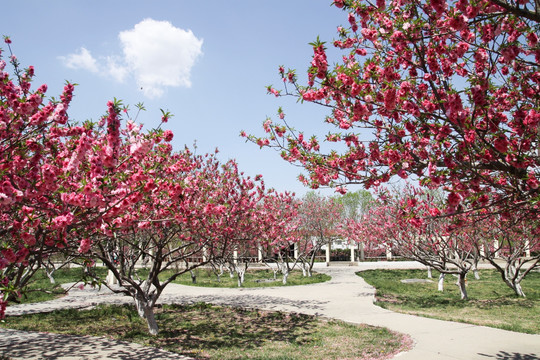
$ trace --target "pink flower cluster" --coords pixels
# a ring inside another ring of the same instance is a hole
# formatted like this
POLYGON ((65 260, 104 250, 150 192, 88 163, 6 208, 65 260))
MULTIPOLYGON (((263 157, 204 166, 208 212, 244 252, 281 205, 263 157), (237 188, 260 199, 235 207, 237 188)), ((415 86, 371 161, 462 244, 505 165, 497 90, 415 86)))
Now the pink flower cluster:
POLYGON ((316 73, 316 77, 320 79, 325 78, 328 68, 328 63, 325 51, 323 45, 319 45, 314 47, 314 54, 313 59, 311 64, 316 73))
POLYGON ((84 254, 89 252, 91 248, 92 244, 92 240, 87 238, 83 238, 80 242, 80 247, 79 245, 78 251, 80 254, 84 254))

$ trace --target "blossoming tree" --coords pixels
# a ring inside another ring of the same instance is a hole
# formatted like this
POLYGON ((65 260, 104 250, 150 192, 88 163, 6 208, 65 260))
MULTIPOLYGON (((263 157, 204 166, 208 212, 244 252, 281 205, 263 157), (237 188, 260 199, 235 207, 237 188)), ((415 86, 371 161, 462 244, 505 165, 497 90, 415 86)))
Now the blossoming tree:
POLYGON ((334 241, 343 238, 340 225, 343 220, 342 215, 343 209, 343 205, 339 203, 333 197, 326 197, 313 192, 309 192, 303 197, 301 206, 299 209, 299 232, 301 235, 301 240, 299 246, 302 250, 301 255, 301 260, 306 271, 311 274, 315 259, 323 247, 331 248, 334 241))
MULTIPOLYGON (((155 319, 153 309, 166 286, 182 274, 206 264, 211 260, 225 256, 240 244, 248 246, 247 241, 253 238, 251 232, 257 232, 258 226, 254 220, 258 203, 265 194, 251 179, 242 177, 233 161, 221 165, 214 155, 195 155, 188 150, 174 154, 169 144, 163 144, 153 148, 137 161, 136 179, 130 185, 136 190, 140 184, 145 184, 141 191, 125 190, 127 195, 120 205, 124 210, 109 222, 104 222, 100 233, 95 235, 85 253, 90 259, 97 259, 104 263, 117 281, 104 283, 114 291, 133 297, 139 315, 147 321, 149 332, 154 335, 158 333, 158 325, 155 319)), ((123 173, 131 173, 130 169, 125 169, 123 173)))
POLYGON ((376 242, 383 242, 392 247, 394 251, 405 258, 417 261, 431 268, 436 269, 440 273, 438 290, 443 292, 443 281, 446 274, 452 274, 458 277, 457 283, 462 299, 467 299, 466 278, 468 273, 472 270, 476 270, 480 255, 477 244, 483 239, 483 233, 474 230, 475 219, 467 216, 440 217, 441 211, 441 203, 431 195, 409 186, 397 192, 380 192, 378 204, 373 207, 370 216, 366 217, 362 229, 364 233, 356 236, 364 236, 376 242))
MULTIPOLYGON (((338 26, 338 37, 332 45, 344 55, 331 67, 326 44, 318 39, 313 44, 313 58, 307 73, 306 83, 292 70, 279 69, 284 84, 282 88, 268 87, 270 93, 320 105, 330 110, 325 122, 331 130, 323 139, 295 130, 280 108, 278 120, 267 119, 263 126, 267 134, 263 137, 242 134, 259 146, 279 148, 285 160, 303 166, 308 173, 299 178, 310 187, 335 186, 342 193, 348 184, 360 184, 367 188, 378 186, 396 177, 418 181, 423 187, 446 190, 445 215, 479 210, 514 221, 517 214, 526 220, 518 222, 531 234, 537 221, 540 178, 539 124, 540 120, 540 4, 532 0, 411 0, 337 0, 332 3, 347 12, 347 26, 338 26)), ((537 264, 538 252, 529 264, 537 264)))
POLYGON ((332 110, 325 122, 333 129, 324 139, 328 143, 339 143, 338 150, 323 152, 321 139, 308 136, 290 126, 281 111, 279 120, 268 119, 265 123, 266 137, 248 136, 250 140, 260 145, 281 148, 284 160, 302 165, 309 173, 301 179, 313 187, 332 185, 362 184, 366 187, 376 186, 389 180, 394 176, 419 178, 423 185, 433 188, 443 187, 447 192, 447 206, 450 211, 504 204, 506 211, 514 208, 527 209, 535 212, 539 193, 539 151, 540 50, 538 39, 540 25, 539 4, 531 0, 454 0, 405 1, 401 0, 338 0, 333 4, 347 12, 347 27, 338 27, 338 38, 332 45, 343 52, 343 58, 333 66, 329 65, 326 44, 318 40, 312 44, 314 53, 308 72, 307 84, 302 84, 293 70, 279 69, 285 85, 283 89, 268 88, 277 96, 291 96, 303 101, 320 104, 332 110))
MULTIPOLYGON (((25 288, 37 270, 54 254, 74 249, 76 255, 88 252, 96 235, 110 233, 111 226, 125 219, 130 203, 152 191, 153 169, 143 167, 140 160, 160 141, 169 142, 172 138, 172 132, 157 130, 146 133, 140 132, 140 127, 129 121, 123 131, 120 124, 121 103, 109 101, 106 115, 97 123, 88 121, 80 125, 69 120, 67 112, 74 88, 70 83, 66 85, 59 101, 42 102, 47 88, 44 84, 35 91, 31 90, 31 81, 34 74, 33 66, 22 70, 15 56, 11 55, 10 60, 13 70, 13 76, 7 71, 5 62, 1 59, 0 106, 0 171, 2 176, 0 194, 0 269, 1 273, 2 313, 7 300, 16 300, 18 293, 25 288)), ((10 40, 6 37, 5 42, 9 46, 10 40)), ((169 115, 164 113, 163 121, 169 115)))
MULTIPOLYGON (((80 125, 69 120, 67 110, 72 97, 73 85, 67 84, 59 101, 43 104, 46 85, 31 91, 32 67, 22 70, 12 55, 13 76, 8 73, 5 61, 0 60, 0 278, 0 318, 4 311, 7 299, 14 296, 25 287, 45 259, 58 252, 82 258, 90 265, 98 258, 106 265, 120 286, 114 290, 133 296, 139 314, 146 319, 150 333, 155 334, 159 331, 153 315, 153 308, 164 288, 180 274, 203 264, 208 260, 193 261, 193 257, 218 258, 237 244, 250 241, 260 234, 259 205, 268 194, 258 179, 253 180, 240 173, 234 160, 221 165, 215 155, 195 155, 188 150, 173 152, 170 142, 174 136, 171 131, 158 128, 146 132, 127 115, 127 109, 118 100, 107 103, 107 113, 96 123, 88 121, 80 125), (136 271, 140 263, 147 264, 147 273, 136 271), (163 280, 160 275, 171 268, 173 273, 163 280)), ((161 122, 166 122, 170 115, 164 112, 161 122)))
POLYGON ((279 193, 271 189, 263 201, 259 203, 259 210, 256 221, 259 225, 259 231, 257 235, 256 242, 258 253, 257 255, 264 264, 272 269, 276 278, 278 272, 281 272, 284 285, 286 283, 291 270, 296 266, 296 259, 290 254, 295 245, 298 240, 297 231, 298 222, 297 221, 299 202, 294 196, 294 193, 285 192, 279 193))
POLYGON ((540 264, 540 238, 538 232, 538 219, 531 219, 527 214, 523 215, 518 212, 512 216, 494 215, 486 216, 480 212, 479 219, 469 227, 469 231, 480 233, 480 238, 475 244, 483 259, 487 260, 500 274, 502 279, 514 292, 517 296, 526 297, 521 285, 522 280, 540 264))
MULTIPOLYGON (((42 85, 35 90, 30 89, 35 69, 31 66, 23 70, 16 57, 11 54, 9 58, 12 68, 12 75, 0 54, 0 230, 0 267, 2 284, 0 291, 2 298, 0 305, 2 314, 6 299, 16 299, 16 293, 25 287, 39 267, 53 254, 66 247, 70 241, 76 241, 75 233, 90 226, 94 221, 110 212, 116 201, 114 197, 103 198, 101 181, 80 183, 80 172, 75 170, 81 159, 93 155, 92 170, 102 168, 105 161, 113 169, 112 153, 107 153, 108 140, 93 130, 94 125, 90 123, 82 125, 70 123, 67 112, 74 88, 73 84, 67 84, 58 101, 44 102, 47 85, 42 85), (93 152, 93 146, 100 151, 93 152)), ((6 37, 5 42, 10 50, 10 39, 6 37)))

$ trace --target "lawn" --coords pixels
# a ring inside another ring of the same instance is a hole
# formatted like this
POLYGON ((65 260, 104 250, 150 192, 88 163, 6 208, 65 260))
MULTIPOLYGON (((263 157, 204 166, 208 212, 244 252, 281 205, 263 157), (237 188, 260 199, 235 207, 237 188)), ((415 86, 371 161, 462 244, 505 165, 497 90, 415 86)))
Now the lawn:
MULTIPOLYGON (((8 317, 0 323, 1 327, 30 331, 39 331, 81 335, 103 336, 160 348, 176 352, 199 359, 259 359, 275 360, 312 359, 316 360, 343 359, 387 359, 400 352, 411 348, 412 342, 408 336, 392 332, 387 329, 365 325, 355 325, 308 315, 227 307, 200 303, 189 305, 159 305, 154 309, 160 329, 158 336, 148 335, 146 322, 139 317, 133 306, 101 305, 93 309, 80 310, 68 309, 50 313, 8 317)), ((283 286, 280 277, 273 281, 273 272, 267 269, 261 270, 250 269, 246 274, 245 287, 283 286)), ((197 286, 237 287, 237 281, 226 274, 219 281, 210 269, 196 269, 197 286)), ((297 285, 330 280, 329 276, 315 273, 311 278, 303 277, 301 271, 295 271, 289 277, 288 285, 297 285)), ((55 276, 56 284, 75 281, 83 275, 81 267, 59 271, 55 276)), ((41 274, 34 287, 57 289, 58 285, 52 286, 45 274, 41 274)), ((191 275, 187 273, 177 279, 177 283, 192 284, 191 275)), ((106 268, 96 268, 101 277, 106 275, 106 268)), ((34 297, 39 292, 30 292, 27 300, 34 297)), ((52 291, 47 296, 59 296, 52 291)))
MULTIPOLYGON (((258 287, 291 286, 300 285, 304 285, 328 281, 332 278, 328 275, 314 272, 311 277, 305 277, 300 270, 295 270, 291 272, 287 280, 287 284, 283 286, 282 277, 279 273, 274 281, 274 273, 269 269, 248 269, 245 275, 245 280, 242 286, 247 288, 258 287)), ((196 275, 196 283, 192 282, 191 274, 189 272, 183 274, 173 282, 186 285, 192 285, 206 287, 238 287, 236 274, 230 278, 228 271, 220 277, 220 281, 211 269, 207 268, 199 268, 194 271, 196 275)))
POLYGON ((540 277, 540 273, 531 273, 523 280, 522 285, 527 298, 518 298, 509 287, 504 284, 498 272, 494 270, 480 270, 480 279, 476 280, 472 274, 469 275, 467 289, 469 297, 468 301, 461 300, 459 290, 455 284, 456 278, 450 275, 446 276, 444 292, 437 292, 437 278, 439 274, 433 271, 433 283, 401 283, 402 279, 427 279, 427 272, 423 270, 370 270, 356 273, 376 288, 376 304, 384 308, 399 312, 447 320, 487 326, 525 333, 540 334, 540 277))
MULTIPOLYGON (((19 303, 32 303, 50 300, 65 295, 65 290, 60 286, 62 284, 79 281, 85 278, 84 268, 77 266, 68 268, 66 267, 56 270, 53 274, 55 283, 53 285, 44 270, 38 270, 31 280, 26 290, 22 292, 16 303, 12 302, 9 304, 12 305, 19 303)), ((105 268, 94 268, 93 270, 102 277, 106 276, 107 272, 105 268)))
POLYGON ((133 306, 100 306, 91 310, 64 310, 51 313, 9 317, 0 326, 13 329, 41 331, 81 335, 104 336, 161 348, 200 359, 258 359, 279 360, 310 359, 314 360, 347 359, 386 359, 399 352, 411 348, 411 339, 383 328, 364 325, 359 326, 312 316, 293 313, 273 312, 216 306, 203 303, 189 305, 164 305, 156 308, 156 316, 161 329, 157 337, 148 335, 146 324, 137 314, 133 306))
MULTIPOLYGON (((54 274, 55 283, 53 285, 42 269, 38 271, 27 288, 18 299, 18 303, 30 303, 50 300, 65 295, 65 291, 60 285, 62 284, 81 281, 85 275, 82 267, 73 267, 56 270, 54 274)), ((283 286, 280 275, 274 282, 272 270, 267 269, 248 269, 243 287, 255 287, 286 286, 303 285, 322 282, 330 280, 328 275, 317 273, 313 273, 313 277, 304 277, 301 271, 295 271, 291 272, 286 285, 283 286)), ((193 283, 189 272, 182 275, 175 280, 174 283, 210 287, 237 287, 236 275, 231 278, 226 272, 218 282, 217 277, 211 269, 203 268, 199 268, 194 271, 196 275, 197 283, 193 283)), ((104 280, 107 274, 107 269, 103 267, 95 267, 91 270, 104 280)), ((167 271, 162 274, 161 278, 164 279, 172 274, 172 271, 167 271)), ((139 269, 140 276, 145 276, 146 269, 139 269)), ((87 281, 91 280, 87 277, 87 281)))

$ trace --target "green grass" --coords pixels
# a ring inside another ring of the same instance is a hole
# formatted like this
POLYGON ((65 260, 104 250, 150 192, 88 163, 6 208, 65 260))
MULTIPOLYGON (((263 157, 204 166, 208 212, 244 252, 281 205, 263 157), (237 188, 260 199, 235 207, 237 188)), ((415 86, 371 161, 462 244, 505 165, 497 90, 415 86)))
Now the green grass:
POLYGON ((465 301, 460 299, 459 289, 455 284, 456 278, 450 275, 445 276, 444 292, 437 291, 437 272, 433 272, 433 283, 414 283, 404 284, 399 280, 416 278, 424 280, 427 276, 426 270, 370 270, 356 273, 376 288, 377 305, 394 311, 446 320, 468 323, 487 326, 525 333, 540 334, 540 273, 531 273, 522 281, 522 286, 527 298, 520 298, 514 295, 513 291, 504 284, 498 272, 494 270, 480 270, 480 279, 476 280, 472 274, 467 277, 468 283, 467 288, 469 300, 465 301))
MULTIPOLYGON (((278 274, 275 282, 273 279, 273 271, 266 269, 248 269, 245 275, 245 280, 242 286, 247 288, 260 287, 288 286, 303 285, 324 282, 331 279, 329 275, 314 272, 311 277, 304 277, 301 271, 292 271, 287 280, 287 284, 283 286, 282 277, 278 274)), ((192 285, 204 287, 238 287, 236 274, 231 278, 228 273, 223 274, 218 282, 217 277, 211 269, 203 268, 199 268, 194 271, 196 274, 196 283, 193 284, 190 273, 183 274, 173 282, 186 285, 192 285)))
MULTIPOLYGON (((57 270, 52 274, 56 284, 51 283, 44 270, 38 270, 27 287, 21 292, 21 296, 17 300, 17 302, 10 302, 10 306, 19 303, 29 303, 40 302, 54 299, 65 295, 65 290, 59 285, 66 283, 79 281, 84 278, 83 267, 72 267, 70 268, 64 268, 57 270)), ((95 271, 101 276, 106 276, 106 269, 102 268, 95 268, 95 271)))
MULTIPOLYGON (((51 284, 49 279, 43 270, 38 271, 27 288, 22 292, 21 297, 17 299, 17 303, 29 303, 40 302, 54 299, 66 294, 60 284, 80 281, 84 276, 83 267, 73 267, 56 270, 54 274, 55 284, 51 284)), ((197 277, 197 283, 193 284, 189 272, 182 275, 174 281, 175 283, 208 287, 237 287, 237 281, 236 274, 232 279, 226 272, 221 278, 221 282, 217 282, 217 278, 211 269, 201 268, 195 270, 197 277)), ((284 286, 278 274, 277 281, 273 281, 273 272, 267 269, 248 269, 243 287, 257 287, 284 286)), ((328 275, 317 273, 313 273, 313 277, 303 277, 301 271, 293 271, 288 278, 287 286, 312 284, 331 280, 328 275)), ((92 269, 101 279, 105 279, 107 273, 107 269, 103 267, 96 267, 92 269)), ((173 271, 166 271, 161 276, 162 280, 171 275, 173 271)), ((145 274, 145 269, 139 270, 141 276, 145 274)), ((10 305, 16 304, 13 301, 10 305)))
POLYGON ((51 313, 9 317, 0 326, 14 329, 52 332, 70 334, 104 336, 161 348, 200 359, 266 359, 271 360, 286 359, 290 360, 297 359, 329 360, 334 359, 384 359, 411 347, 411 339, 383 328, 364 325, 359 326, 300 314, 254 310, 216 306, 202 303, 191 305, 166 305, 156 308, 156 316, 161 332, 155 337, 148 335, 145 322, 140 319, 132 306, 103 306, 90 310, 64 310, 51 313))

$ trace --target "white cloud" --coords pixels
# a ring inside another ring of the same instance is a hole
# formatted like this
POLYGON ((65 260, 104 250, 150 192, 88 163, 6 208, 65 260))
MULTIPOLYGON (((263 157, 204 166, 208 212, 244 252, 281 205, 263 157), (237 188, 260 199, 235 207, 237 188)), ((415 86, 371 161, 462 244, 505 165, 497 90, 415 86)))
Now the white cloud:
POLYGON ((165 87, 175 87, 179 86, 190 87, 191 83, 190 76, 191 70, 196 60, 202 53, 201 49, 203 40, 199 39, 190 31, 174 27, 170 22, 146 19, 139 23, 131 30, 120 32, 119 37, 122 44, 124 57, 129 69, 133 72, 138 84, 142 87, 145 94, 150 97, 157 97, 161 95, 165 87))
POLYGON ((129 73, 129 68, 123 64, 123 59, 115 56, 110 56, 106 58, 106 71, 107 75, 112 77, 118 82, 123 82, 129 73))
POLYGON ((75 69, 83 69, 95 73, 99 71, 98 67, 97 62, 93 56, 91 55, 90 51, 83 47, 81 47, 77 53, 70 54, 66 56, 61 56, 60 58, 68 68, 75 69))
POLYGON ((121 45, 122 55, 116 56, 100 57, 97 61, 86 48, 82 48, 76 53, 60 58, 68 68, 83 69, 109 77, 119 82, 123 82, 128 76, 133 76, 146 97, 154 98, 161 96, 167 87, 191 87, 191 71, 198 57, 202 55, 202 49, 203 40, 196 37, 191 30, 184 30, 173 26, 170 22, 146 19, 135 25, 133 29, 120 32, 119 37, 121 45))

